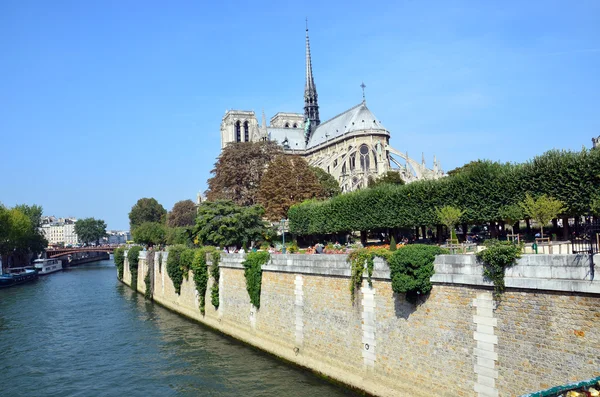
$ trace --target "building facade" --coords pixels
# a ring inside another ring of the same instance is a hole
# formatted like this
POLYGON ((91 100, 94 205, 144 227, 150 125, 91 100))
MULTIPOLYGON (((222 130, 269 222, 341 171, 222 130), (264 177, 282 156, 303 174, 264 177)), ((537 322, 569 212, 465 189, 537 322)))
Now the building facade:
POLYGON ((370 178, 376 178, 389 171, 398 172, 406 183, 423 179, 436 179, 445 175, 434 155, 432 168, 428 168, 423 155, 421 162, 415 160, 390 146, 390 133, 382 124, 367 106, 363 90, 363 98, 362 102, 326 121, 321 122, 319 113, 318 96, 313 74, 308 29, 306 29, 306 68, 304 98, 304 113, 290 113, 280 112, 271 118, 267 127, 264 111, 260 125, 254 111, 228 110, 221 121, 221 148, 232 142, 257 142, 261 140, 277 141, 284 149, 285 153, 303 156, 310 165, 319 167, 331 174, 338 180, 343 192, 353 191, 366 186, 370 178))
POLYGON ((40 230, 50 245, 57 244, 74 245, 79 243, 78 237, 75 231, 75 224, 78 220, 75 218, 55 218, 54 216, 42 217, 42 223, 40 230))

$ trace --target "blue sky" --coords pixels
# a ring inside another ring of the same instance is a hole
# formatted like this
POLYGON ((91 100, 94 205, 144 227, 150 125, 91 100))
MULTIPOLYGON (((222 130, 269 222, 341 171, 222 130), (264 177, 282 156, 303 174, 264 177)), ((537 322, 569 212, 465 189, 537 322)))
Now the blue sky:
POLYGON ((319 95, 321 119, 326 120, 361 101, 360 81, 365 81, 368 106, 392 134, 391 145, 419 160, 423 151, 429 164, 435 154, 446 171, 478 158, 520 162, 553 148, 578 150, 591 145, 591 137, 600 135, 600 1, 386 1, 219 2, 183 1, 47 1, 5 0, 0 3, 0 202, 8 206, 20 203, 41 204, 48 215, 102 218, 110 229, 128 228, 128 212, 139 197, 154 197, 168 209, 178 200, 191 198, 204 189, 220 147, 219 122, 227 109, 265 110, 268 118, 278 111, 302 112, 304 79, 304 17, 309 17, 314 76, 319 95))

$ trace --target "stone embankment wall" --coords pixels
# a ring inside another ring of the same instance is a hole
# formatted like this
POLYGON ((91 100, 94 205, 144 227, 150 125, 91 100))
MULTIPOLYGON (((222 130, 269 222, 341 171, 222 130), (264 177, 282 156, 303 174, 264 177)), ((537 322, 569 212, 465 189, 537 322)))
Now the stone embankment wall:
MULTIPOLYGON (((280 357, 372 394, 384 396, 502 396, 519 395, 575 380, 600 376, 600 280, 591 281, 590 268, 587 258, 571 255, 525 255, 506 275, 507 289, 499 303, 493 300, 491 285, 482 278, 482 269, 473 255, 441 255, 436 259, 433 291, 416 306, 392 292, 389 270, 384 262, 376 259, 373 284, 370 288, 365 278, 360 292, 352 303, 349 288, 350 267, 344 255, 275 255, 263 268, 261 306, 258 310, 251 305, 246 290, 242 261, 244 255, 224 254, 220 264, 220 306, 216 310, 210 303, 211 277, 206 299, 206 315, 201 315, 192 274, 183 282, 180 295, 176 294, 165 267, 167 253, 160 253, 163 257, 161 267, 157 256, 154 261, 154 300, 159 304, 280 357)), ((143 251, 140 256, 137 286, 141 293, 145 291, 144 278, 148 269, 143 251)), ((131 275, 126 261, 123 282, 131 285, 131 275)))

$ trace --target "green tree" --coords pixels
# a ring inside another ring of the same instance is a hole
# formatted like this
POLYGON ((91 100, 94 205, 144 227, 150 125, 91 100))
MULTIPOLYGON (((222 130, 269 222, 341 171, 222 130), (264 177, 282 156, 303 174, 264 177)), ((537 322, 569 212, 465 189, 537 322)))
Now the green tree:
POLYGON ((140 198, 132 208, 129 214, 130 228, 132 232, 138 226, 145 222, 155 222, 164 223, 165 221, 167 212, 162 205, 158 203, 156 199, 152 198, 140 198))
POLYGON ((549 222, 560 214, 565 210, 564 204, 559 200, 557 200, 544 194, 535 199, 527 192, 525 199, 520 204, 521 207, 526 215, 540 224, 541 230, 541 236, 543 239, 543 227, 549 222))
POLYGON ((379 185, 385 184, 400 185, 404 185, 405 183, 401 177, 399 172, 393 171, 388 171, 376 179, 369 178, 368 183, 368 187, 375 187, 379 185))
POLYGON ((148 245, 148 246, 159 245, 165 244, 166 238, 167 233, 166 228, 162 223, 156 222, 144 222, 133 230, 132 235, 133 238, 136 243, 148 245))
POLYGON ((75 223, 74 230, 78 237, 79 241, 86 243, 94 242, 98 243, 100 239, 106 236, 106 223, 102 220, 96 219, 89 217, 91 218, 80 219, 75 223))
POLYGON ((470 169, 479 165, 485 161, 479 160, 475 160, 477 161, 472 161, 468 163, 447 172, 448 176, 454 176, 465 171, 469 171, 470 169))
POLYGON ((330 174, 321 168, 319 167, 311 167, 310 168, 313 172, 317 178, 320 184, 325 198, 330 198, 341 194, 341 189, 338 181, 330 174))
POLYGON ((269 163, 276 157, 282 153, 282 149, 275 141, 262 141, 260 142, 246 142, 230 143, 222 150, 213 170, 211 170, 212 177, 208 181, 208 189, 206 193, 208 201, 225 200, 230 200, 239 205, 251 206, 258 202, 258 191, 264 173, 269 163))
POLYGON ((521 207, 517 204, 513 204, 502 207, 499 212, 500 216, 500 219, 504 221, 511 226, 511 232, 515 233, 514 232, 514 224, 519 221, 523 218, 523 212, 521 207))
POLYGON ((319 182, 313 171, 309 167, 307 162, 299 156, 282 155, 277 157, 270 163, 266 172, 262 179, 258 195, 258 202, 264 207, 266 218, 272 221, 277 221, 286 217, 289 209, 292 205, 312 198, 323 197, 323 191, 319 182))
POLYGON ((42 252, 47 244, 47 242, 38 230, 36 222, 36 217, 39 221, 39 216, 36 216, 37 210, 41 211, 41 207, 37 206, 27 206, 19 205, 9 210, 0 204, 0 256, 2 260, 2 266, 7 267, 10 265, 10 259, 21 264, 26 264, 27 260, 29 254, 42 252))
POLYGON ((204 202, 199 206, 194 235, 202 245, 212 245, 222 247, 235 245, 239 247, 245 244, 249 246, 251 241, 258 241, 263 240, 270 231, 268 225, 263 221, 264 211, 262 207, 258 206, 253 206, 245 207, 236 205, 231 201, 223 200, 213 202, 209 201, 204 202))
POLYGON ((172 228, 170 227, 166 229, 166 245, 180 245, 191 246, 192 244, 193 231, 194 227, 176 227, 172 228))
POLYGON ((461 209, 448 205, 445 206, 441 208, 436 208, 436 212, 440 223, 446 226, 451 233, 451 239, 456 239, 455 227, 464 213, 461 209))
POLYGON ((590 206, 590 210, 596 217, 600 216, 600 192, 596 192, 592 197, 590 206))
POLYGON ((167 216, 167 225, 172 228, 177 227, 186 227, 194 225, 197 212, 196 204, 191 200, 183 200, 176 203, 175 204, 172 209, 167 216))

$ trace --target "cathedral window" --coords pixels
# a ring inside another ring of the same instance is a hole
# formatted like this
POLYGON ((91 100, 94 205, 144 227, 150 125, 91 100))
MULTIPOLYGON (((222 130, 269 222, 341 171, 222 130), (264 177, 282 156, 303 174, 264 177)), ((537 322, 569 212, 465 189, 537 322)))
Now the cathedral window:
POLYGON ((240 142, 241 140, 241 125, 240 121, 237 121, 234 126, 235 132, 235 140, 236 142, 240 142))
POLYGON ((364 171, 368 171, 370 167, 369 147, 365 144, 364 144, 359 147, 360 154, 360 159, 361 169, 364 171))
POLYGON ((297 128, 297 124, 295 122, 293 125, 293 128, 297 128))
POLYGON ((350 157, 350 169, 351 171, 355 169, 356 163, 356 155, 354 152, 350 157))
POLYGON ((248 121, 245 121, 244 124, 244 141, 247 142, 249 141, 249 125, 248 121))
POLYGON ((287 128, 289 128, 289 123, 286 122, 284 127, 287 128))
POLYGON ((342 166, 342 172, 341 170, 342 175, 345 175, 347 171, 346 167, 346 163, 345 162, 342 166))

